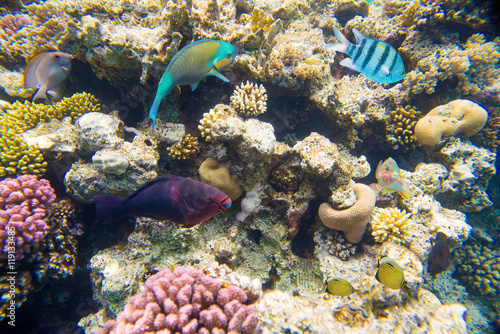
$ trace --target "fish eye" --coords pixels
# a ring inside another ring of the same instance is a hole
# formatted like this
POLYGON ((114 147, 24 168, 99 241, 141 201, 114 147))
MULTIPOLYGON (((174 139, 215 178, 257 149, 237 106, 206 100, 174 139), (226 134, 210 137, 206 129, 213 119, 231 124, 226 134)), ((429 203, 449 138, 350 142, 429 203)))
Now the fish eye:
POLYGON ((401 75, 404 75, 405 73, 405 71, 403 71, 402 70, 401 75))
POLYGON ((59 55, 55 55, 55 58, 59 59, 61 57, 59 55))

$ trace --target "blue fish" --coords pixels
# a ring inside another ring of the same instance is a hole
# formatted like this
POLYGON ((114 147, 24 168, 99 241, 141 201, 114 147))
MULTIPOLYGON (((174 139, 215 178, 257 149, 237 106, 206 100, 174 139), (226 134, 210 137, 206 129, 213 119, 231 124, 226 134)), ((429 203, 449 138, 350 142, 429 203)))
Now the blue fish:
POLYGON ((189 228, 207 220, 231 207, 231 199, 222 191, 207 184, 189 178, 172 176, 167 176, 154 179, 145 184, 129 196, 124 198, 108 194, 94 195, 96 214, 96 222, 101 223, 108 223, 129 216, 136 216, 147 217, 160 220, 168 220, 181 225, 185 228, 189 228))
POLYGON ((350 43, 342 33, 333 25, 335 35, 339 43, 328 44, 323 47, 326 49, 341 52, 346 54, 351 58, 346 58, 340 61, 340 65, 344 66, 354 71, 362 73, 369 79, 376 82, 384 84, 389 84, 397 82, 401 80, 405 77, 405 70, 403 62, 400 56, 394 48, 387 43, 364 36, 357 29, 352 29, 356 39, 356 45, 350 43))
POLYGON ((234 46, 227 42, 208 39, 204 39, 189 44, 182 48, 172 59, 169 63, 159 83, 156 96, 150 111, 149 116, 153 121, 152 126, 154 130, 157 112, 161 101, 176 85, 190 85, 193 92, 196 89, 200 81, 209 75, 215 76, 226 82, 230 82, 227 78, 219 72, 229 66, 234 60, 237 54, 237 50, 234 46))

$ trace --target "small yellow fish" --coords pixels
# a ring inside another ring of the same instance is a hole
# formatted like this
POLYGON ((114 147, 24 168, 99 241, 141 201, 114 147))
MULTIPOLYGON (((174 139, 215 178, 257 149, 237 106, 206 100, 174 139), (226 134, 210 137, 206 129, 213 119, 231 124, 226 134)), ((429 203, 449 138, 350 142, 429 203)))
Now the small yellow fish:
POLYGON ((390 192, 398 192, 403 198, 408 199, 413 195, 412 191, 409 189, 409 185, 407 181, 402 177, 401 173, 396 161, 392 158, 389 158, 383 162, 380 161, 376 170, 376 176, 378 183, 385 191, 390 192))
POLYGON ((378 268, 377 272, 375 276, 378 281, 387 287, 391 289, 400 289, 407 290, 406 283, 403 270, 395 260, 386 256, 382 256, 378 262, 378 268))
POLYGON ((334 277, 332 277, 328 279, 326 283, 327 287, 326 286, 326 291, 331 294, 341 296, 347 296, 355 292, 357 292, 356 291, 352 285, 346 280, 342 278, 334 277))

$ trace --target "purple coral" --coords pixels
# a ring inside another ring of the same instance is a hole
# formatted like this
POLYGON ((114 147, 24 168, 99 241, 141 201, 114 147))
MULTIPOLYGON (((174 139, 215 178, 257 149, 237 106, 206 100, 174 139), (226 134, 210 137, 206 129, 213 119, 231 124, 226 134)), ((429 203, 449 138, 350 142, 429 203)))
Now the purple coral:
POLYGON ((39 180, 35 175, 22 175, 15 179, 9 178, 0 181, 0 258, 4 259, 8 257, 11 258, 10 254, 14 254, 16 260, 24 258, 26 254, 31 253, 41 242, 48 227, 43 219, 47 214, 50 204, 54 201, 55 197, 54 191, 47 180, 43 179, 39 180))
POLYGON ((152 276, 146 282, 144 291, 132 297, 115 320, 108 321, 98 334, 118 333, 122 334, 131 333, 163 333, 204 334, 217 333, 240 334, 254 333, 256 326, 255 309, 253 305, 244 305, 247 300, 247 296, 241 288, 233 285, 226 288, 221 281, 204 275, 201 270, 194 270, 184 267, 176 267, 172 273, 168 268, 163 270, 152 276))

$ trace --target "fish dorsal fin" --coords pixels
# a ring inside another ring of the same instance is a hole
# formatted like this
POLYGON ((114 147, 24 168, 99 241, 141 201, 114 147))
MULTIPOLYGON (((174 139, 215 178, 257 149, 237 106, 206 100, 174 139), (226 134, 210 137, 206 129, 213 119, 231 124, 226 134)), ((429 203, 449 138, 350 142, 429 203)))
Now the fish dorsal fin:
POLYGON ((228 81, 229 83, 229 79, 228 79, 223 75, 219 72, 217 70, 214 66, 208 73, 207 75, 212 75, 217 77, 223 81, 227 83, 228 81))
POLYGON ((198 86, 200 82, 200 81, 197 82, 190 85, 192 91, 194 91, 198 86))
POLYGON ((341 65, 357 72, 360 72, 360 70, 357 65, 355 65, 352 58, 346 58, 339 62, 340 66, 341 65))
POLYGON ((155 178, 156 179, 151 180, 144 184, 136 190, 130 195, 128 196, 128 200, 132 199, 134 197, 138 194, 144 189, 149 187, 156 183, 163 181, 166 179, 173 178, 178 178, 178 176, 168 175, 167 176, 163 176, 155 178))
POLYGON ((387 65, 382 65, 380 71, 380 73, 379 74, 384 77, 389 75, 390 74, 389 69, 387 65))
POLYGON ((354 35, 356 40, 356 44, 359 45, 363 39, 368 38, 366 37, 360 32, 356 29, 353 29, 352 31, 354 35))

